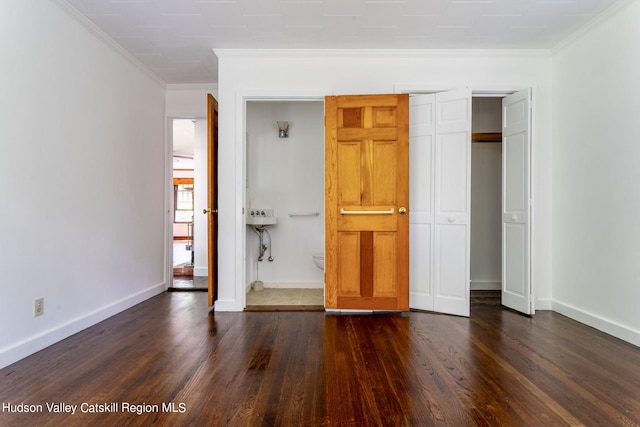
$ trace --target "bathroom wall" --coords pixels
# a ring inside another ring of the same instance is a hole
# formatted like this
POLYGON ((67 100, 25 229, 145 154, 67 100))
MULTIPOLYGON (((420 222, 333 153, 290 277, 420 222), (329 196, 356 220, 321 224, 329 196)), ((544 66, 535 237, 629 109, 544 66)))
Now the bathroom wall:
POLYGON ((247 118, 246 123, 247 145, 246 153, 247 177, 246 182, 247 208, 273 208, 279 223, 270 227, 273 262, 268 261, 268 251, 262 262, 257 262, 258 252, 258 237, 251 227, 247 227, 246 265, 247 271, 247 286, 257 278, 264 282, 265 287, 322 287, 324 273, 313 264, 312 253, 324 251, 324 104, 318 101, 282 102, 253 101, 247 103, 247 118), (289 122, 289 138, 278 138, 277 120, 289 122), (318 212, 319 216, 288 216, 296 212, 318 212))
MULTIPOLYGON (((472 146, 471 189, 471 232, 470 287, 474 290, 501 289, 501 184, 502 170, 501 161, 502 155, 500 142, 474 142, 472 146)), ((472 132, 501 132, 501 108, 502 98, 494 97, 474 97, 472 103, 472 132)))

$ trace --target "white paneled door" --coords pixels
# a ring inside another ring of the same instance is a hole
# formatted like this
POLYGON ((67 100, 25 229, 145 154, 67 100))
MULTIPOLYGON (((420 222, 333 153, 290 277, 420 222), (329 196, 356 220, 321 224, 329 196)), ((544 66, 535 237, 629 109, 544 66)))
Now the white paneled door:
POLYGON ((503 98, 503 171, 502 206, 502 305, 526 314, 534 314, 534 309, 531 288, 531 184, 530 180, 531 136, 531 89, 526 89, 503 98))
POLYGON ((434 208, 434 179, 435 115, 435 94, 410 96, 409 120, 410 124, 409 134, 410 138, 409 150, 410 156, 410 196, 409 200, 410 242, 410 308, 434 311, 433 282, 433 263, 432 256, 433 250, 434 208))
POLYGON ((427 95, 413 95, 410 100, 410 204, 411 251, 410 256, 410 308, 426 310, 465 316, 469 316, 470 223, 471 98, 470 90, 464 89, 427 95))

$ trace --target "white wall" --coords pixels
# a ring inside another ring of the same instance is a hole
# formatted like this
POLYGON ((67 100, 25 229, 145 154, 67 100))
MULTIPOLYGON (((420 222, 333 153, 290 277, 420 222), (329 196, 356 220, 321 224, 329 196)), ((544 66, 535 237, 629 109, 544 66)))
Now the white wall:
POLYGON ((449 51, 445 52, 419 51, 217 51, 219 67, 220 139, 225 142, 220 148, 220 177, 229 184, 220 189, 220 228, 219 245, 228 249, 220 253, 220 277, 219 300, 216 304, 216 310, 242 310, 244 306, 244 250, 245 232, 242 211, 245 202, 243 181, 244 173, 244 99, 255 97, 320 97, 335 94, 393 93, 399 91, 446 89, 469 85, 473 90, 512 90, 527 87, 533 87, 535 100, 535 145, 534 162, 535 198, 534 237, 536 244, 534 255, 534 285, 537 298, 537 308, 550 307, 551 288, 550 183, 551 71, 550 58, 546 52, 478 51, 449 51))
POLYGON ((0 101, 0 181, 4 184, 0 214, 0 367, 5 366, 158 293, 165 290, 165 192, 162 184, 164 177, 164 87, 121 55, 53 1, 0 2, 0 62, 4 84, 0 101), (44 296, 44 316, 33 318, 33 300, 44 296))
POLYGON ((206 118, 207 112, 207 104, 206 97, 209 92, 217 99, 218 95, 218 84, 171 84, 166 86, 166 116, 173 118, 206 118))
POLYGON ((274 209, 278 224, 268 228, 272 238, 273 262, 268 262, 268 255, 258 263, 259 245, 258 236, 249 230, 247 234, 247 285, 257 277, 263 281, 265 287, 321 287, 323 283, 323 272, 313 265, 312 253, 324 251, 324 102, 277 102, 255 101, 247 104, 247 159, 248 171, 247 208, 269 208, 274 209), (289 121, 289 138, 278 138, 277 120, 289 121), (319 212, 319 216, 300 216, 290 217, 288 213, 319 212))
POLYGON ((628 2, 627 6, 593 28, 583 36, 553 55, 554 88, 553 93, 553 228, 553 309, 636 344, 640 346, 640 228, 637 224, 640 217, 640 200, 638 188, 640 181, 638 127, 640 112, 640 25, 640 2, 628 2))
MULTIPOLYGON (((471 173, 471 217, 470 256, 470 289, 475 290, 501 289, 501 229, 502 225, 501 202, 502 154, 500 142, 473 142, 472 146, 471 173)), ((472 101, 472 132, 481 132, 498 133, 502 131, 502 97, 474 97, 472 101)))

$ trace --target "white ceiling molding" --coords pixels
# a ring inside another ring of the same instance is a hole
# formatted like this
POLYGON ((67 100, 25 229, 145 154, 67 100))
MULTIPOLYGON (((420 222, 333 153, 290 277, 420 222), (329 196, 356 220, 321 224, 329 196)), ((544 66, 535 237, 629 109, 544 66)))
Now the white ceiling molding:
POLYGON ((622 0, 611 6, 602 13, 598 15, 576 31, 561 41, 551 49, 552 54, 555 54, 570 46, 580 39, 594 28, 610 18, 612 16, 633 3, 634 3, 638 0, 622 0))
POLYGON ((108 44, 120 46, 167 83, 182 84, 217 82, 218 60, 213 52, 223 52, 228 49, 248 49, 252 52, 278 50, 290 51, 311 49, 324 54, 337 55, 336 51, 346 49, 350 55, 360 52, 402 51, 405 56, 413 50, 415 55, 449 55, 453 52, 466 55, 486 55, 496 49, 503 56, 512 51, 520 54, 527 50, 550 51, 568 37, 619 3, 626 3, 631 0, 484 0, 480 1, 438 0, 369 1, 355 0, 223 0, 207 1, 135 0, 54 0, 59 3, 71 5, 98 29, 109 37, 108 44))
POLYGON ((248 57, 255 58, 321 58, 360 57, 364 58, 373 57, 404 57, 408 58, 441 57, 462 57, 479 56, 483 57, 512 56, 550 56, 551 51, 547 49, 214 49, 214 53, 220 58, 244 58, 248 57))
POLYGON ((152 71, 148 66, 144 64, 99 27, 65 0, 52 0, 56 4, 70 16, 106 45, 146 75, 153 81, 161 87, 165 89, 166 85, 164 80, 152 71))

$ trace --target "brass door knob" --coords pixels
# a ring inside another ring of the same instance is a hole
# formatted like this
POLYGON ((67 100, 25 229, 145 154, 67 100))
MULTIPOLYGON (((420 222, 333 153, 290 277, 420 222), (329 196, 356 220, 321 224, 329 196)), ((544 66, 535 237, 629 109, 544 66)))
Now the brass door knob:
POLYGON ((207 214, 212 213, 217 214, 218 212, 218 210, 216 209, 205 208, 204 210, 203 208, 203 214, 207 214))
POLYGON ((405 207, 400 207, 398 210, 399 214, 403 215, 406 214, 407 210, 405 207))

